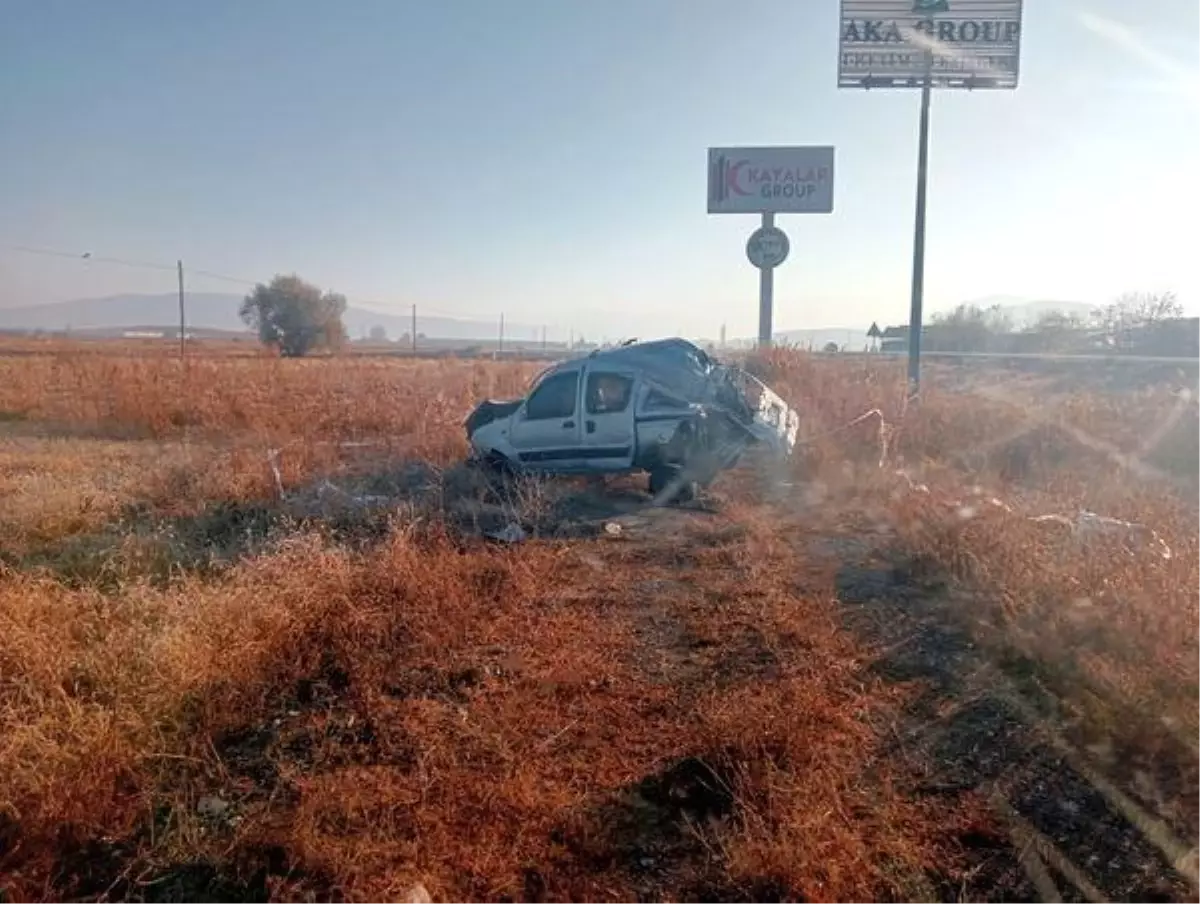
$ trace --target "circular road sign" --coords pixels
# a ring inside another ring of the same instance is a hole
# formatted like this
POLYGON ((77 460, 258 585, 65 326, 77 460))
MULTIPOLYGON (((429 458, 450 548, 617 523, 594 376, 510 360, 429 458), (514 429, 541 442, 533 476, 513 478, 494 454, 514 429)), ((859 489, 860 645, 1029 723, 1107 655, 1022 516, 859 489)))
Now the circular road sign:
POLYGON ((785 233, 779 228, 772 226, 763 226, 754 231, 747 242, 746 251, 749 261, 758 269, 773 269, 785 261, 790 249, 790 243, 785 233))

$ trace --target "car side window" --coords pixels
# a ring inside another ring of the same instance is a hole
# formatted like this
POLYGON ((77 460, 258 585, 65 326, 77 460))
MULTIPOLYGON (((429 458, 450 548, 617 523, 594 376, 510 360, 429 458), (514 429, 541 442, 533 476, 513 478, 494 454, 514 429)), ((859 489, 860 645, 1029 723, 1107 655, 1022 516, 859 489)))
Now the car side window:
POLYGON ((579 378, 578 370, 549 376, 536 388, 526 403, 526 420, 539 420, 571 417, 575 412, 579 378))
POLYGON ((613 373, 591 372, 587 376, 586 399, 586 409, 589 414, 617 413, 625 410, 628 406, 632 396, 633 380, 629 377, 613 373))

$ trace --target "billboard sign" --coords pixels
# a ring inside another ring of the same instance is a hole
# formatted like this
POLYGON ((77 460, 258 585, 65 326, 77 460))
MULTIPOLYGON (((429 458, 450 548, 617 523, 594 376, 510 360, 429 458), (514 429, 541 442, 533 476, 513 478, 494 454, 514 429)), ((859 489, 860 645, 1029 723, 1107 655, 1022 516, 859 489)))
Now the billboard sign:
POLYGON ((710 148, 708 163, 708 213, 831 213, 833 206, 834 148, 827 146, 801 146, 797 147, 710 148))
POLYGON ((841 0, 838 78, 839 87, 866 88, 895 87, 921 87, 928 71, 932 88, 1013 89, 1018 84, 1023 0, 841 0))

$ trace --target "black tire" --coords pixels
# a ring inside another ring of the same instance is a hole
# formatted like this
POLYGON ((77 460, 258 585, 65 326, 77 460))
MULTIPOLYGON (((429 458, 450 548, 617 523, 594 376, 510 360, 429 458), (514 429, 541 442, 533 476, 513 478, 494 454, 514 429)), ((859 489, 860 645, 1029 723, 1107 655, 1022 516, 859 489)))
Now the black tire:
POLYGON ((491 452, 482 460, 481 464, 487 472, 496 476, 509 476, 515 472, 510 461, 502 454, 495 452, 491 452))
POLYGON ((661 500, 665 504, 689 502, 696 496, 696 483, 690 480, 678 481, 680 469, 676 467, 666 466, 659 466, 652 469, 649 474, 649 492, 656 499, 674 483, 678 484, 670 496, 661 500))
POLYGON ((502 501, 510 495, 512 481, 516 479, 517 475, 510 462, 503 456, 496 453, 491 453, 485 457, 473 459, 473 463, 483 478, 485 498, 491 501, 502 501))

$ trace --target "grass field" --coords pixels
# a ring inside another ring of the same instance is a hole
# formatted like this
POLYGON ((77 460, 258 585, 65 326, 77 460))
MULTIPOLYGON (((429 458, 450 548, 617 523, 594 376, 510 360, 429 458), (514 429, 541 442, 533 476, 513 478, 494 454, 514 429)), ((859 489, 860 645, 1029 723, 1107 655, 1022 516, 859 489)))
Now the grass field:
POLYGON ((437 900, 600 900, 1090 899, 1195 900, 1198 799, 1198 427, 1194 374, 1125 382, 959 366, 931 367, 920 403, 906 405, 901 362, 777 352, 748 362, 802 413, 802 445, 785 471, 750 464, 723 476, 699 504, 653 509, 637 477, 596 485, 537 478, 494 488, 466 468, 462 418, 478 398, 516 395, 542 365, 516 362, 198 355, 191 360, 66 344, 0 349, 0 896, 10 900, 416 900, 418 884, 437 900), (526 541, 498 543, 485 534, 518 522, 526 541))

